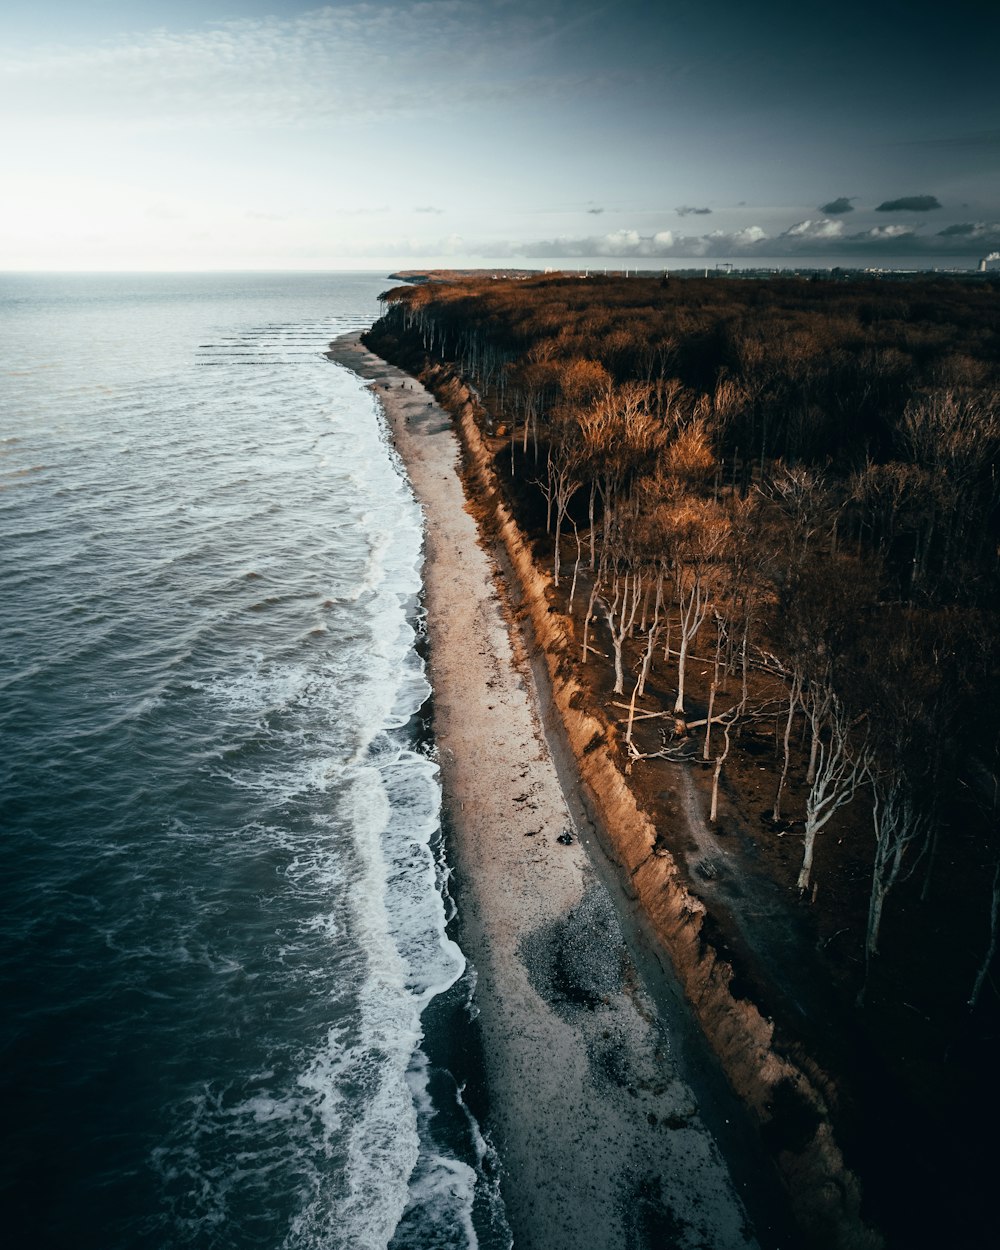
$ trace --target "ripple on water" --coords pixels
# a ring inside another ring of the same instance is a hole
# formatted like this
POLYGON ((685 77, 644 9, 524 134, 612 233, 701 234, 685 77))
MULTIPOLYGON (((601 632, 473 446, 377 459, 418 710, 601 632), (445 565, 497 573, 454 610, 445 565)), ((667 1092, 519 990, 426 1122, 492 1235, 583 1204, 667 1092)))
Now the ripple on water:
POLYGON ((465 1119, 442 1141, 433 1078, 419 1048, 423 1007, 463 975, 464 958, 444 930, 450 908, 439 839, 437 774, 414 717, 429 692, 417 650, 421 518, 385 444, 371 396, 321 355, 331 337, 369 321, 380 281, 337 287, 302 278, 37 279, 46 298, 1 318, 7 341, 28 365, 14 385, 21 425, 0 444, 0 571, 17 592, 0 603, 4 813, 5 906, 0 911, 0 968, 8 994, 5 1118, 16 1152, 15 1199, 5 1223, 78 1246, 386 1246, 405 1209, 427 1245, 475 1245, 471 1216, 481 1159, 465 1119), (262 365, 192 369, 198 345, 226 338, 261 351, 262 365), (91 344, 86 361, 63 359, 50 345, 67 338, 91 344))

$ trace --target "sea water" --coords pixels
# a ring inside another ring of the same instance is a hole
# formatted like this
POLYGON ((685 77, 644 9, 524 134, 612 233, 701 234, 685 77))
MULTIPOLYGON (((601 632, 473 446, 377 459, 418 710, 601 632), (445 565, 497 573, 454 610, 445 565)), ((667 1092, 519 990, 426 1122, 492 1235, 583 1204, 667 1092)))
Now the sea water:
POLYGON ((357 376, 323 358, 330 339, 371 322, 385 275, 79 275, 0 277, 0 809, 4 1239, 8 1244, 102 1250, 181 1247, 422 1248, 509 1245, 485 1142, 453 1074, 428 1042, 428 1020, 455 1049, 472 975, 446 927, 451 917, 435 755, 422 711, 430 694, 421 657, 421 516, 388 443, 377 403, 357 376))

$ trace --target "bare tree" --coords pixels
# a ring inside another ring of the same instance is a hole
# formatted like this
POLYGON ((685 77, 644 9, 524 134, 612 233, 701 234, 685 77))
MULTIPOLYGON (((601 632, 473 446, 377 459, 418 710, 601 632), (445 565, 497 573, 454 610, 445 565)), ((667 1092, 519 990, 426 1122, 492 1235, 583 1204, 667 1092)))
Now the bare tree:
POLYGON ((624 643, 631 635, 640 602, 642 589, 642 573, 623 559, 611 573, 611 589, 603 604, 605 616, 610 633, 613 651, 615 680, 614 693, 624 694, 623 650, 624 643))
POLYGON ((675 583, 679 620, 677 688, 674 711, 682 715, 684 711, 687 660, 691 644, 703 625, 711 608, 713 593, 711 574, 715 565, 721 558, 728 531, 728 521, 722 510, 712 503, 684 497, 683 501, 674 506, 670 517, 671 539, 671 557, 674 567, 675 583))
POLYGON ((723 767, 731 748, 731 730, 739 721, 745 708, 745 703, 742 699, 739 703, 718 720, 723 729, 723 750, 716 758, 714 768, 710 806, 709 821, 713 823, 717 822, 719 785, 723 767))
POLYGON ((553 574, 554 586, 559 587, 561 564, 561 544, 562 528, 571 502, 583 483, 579 471, 582 454, 579 426, 570 414, 560 410, 555 416, 546 458, 547 475, 544 482, 537 482, 547 502, 547 530, 552 533, 554 515, 554 543, 553 574))
POLYGON ((827 708, 825 732, 818 737, 816 774, 807 796, 803 858, 797 881, 799 892, 805 894, 811 883, 816 837, 840 808, 850 802, 867 778, 870 767, 870 755, 866 743, 857 751, 852 750, 850 739, 850 725, 846 711, 837 696, 830 691, 829 696, 821 695, 817 703, 827 708))
POLYGON ((791 751, 791 737, 795 713, 799 706, 802 694, 803 674, 801 667, 794 664, 787 676, 787 695, 788 707, 783 738, 783 761, 772 811, 772 821, 777 824, 781 819, 781 802, 789 771, 791 751))
POLYGON ((893 887, 902 879, 904 866, 912 846, 926 844, 929 814, 918 807, 906 778, 896 771, 872 775, 875 851, 865 940, 866 974, 872 958, 878 951, 878 943, 885 901, 893 887))
POLYGON ((663 573, 660 569, 656 581, 656 591, 653 618, 646 631, 647 642, 631 697, 625 741, 627 745, 631 745, 633 725, 637 698, 642 695, 649 672, 657 639, 660 629, 662 596, 663 573))

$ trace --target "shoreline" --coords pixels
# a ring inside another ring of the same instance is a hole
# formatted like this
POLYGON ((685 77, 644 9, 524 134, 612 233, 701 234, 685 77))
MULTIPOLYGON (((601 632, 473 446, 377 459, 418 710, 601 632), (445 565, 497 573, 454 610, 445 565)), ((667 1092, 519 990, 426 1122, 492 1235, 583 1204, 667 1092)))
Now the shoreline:
POLYGON ((502 1163, 501 1188, 516 1246, 552 1250, 658 1245, 668 1236, 704 1242, 717 1250, 767 1244, 765 1228, 754 1239, 731 1177, 675 1057, 688 1040, 675 1034, 664 1004, 651 998, 630 954, 638 939, 627 910, 609 894, 600 848, 564 786, 548 740, 530 656, 499 583, 504 582, 470 514, 457 468, 459 447, 450 416, 418 382, 365 349, 354 334, 331 343, 330 358, 370 381, 386 413, 393 439, 425 517, 425 594, 434 716, 461 946, 477 971, 476 1001, 489 1104, 486 1125, 502 1163))

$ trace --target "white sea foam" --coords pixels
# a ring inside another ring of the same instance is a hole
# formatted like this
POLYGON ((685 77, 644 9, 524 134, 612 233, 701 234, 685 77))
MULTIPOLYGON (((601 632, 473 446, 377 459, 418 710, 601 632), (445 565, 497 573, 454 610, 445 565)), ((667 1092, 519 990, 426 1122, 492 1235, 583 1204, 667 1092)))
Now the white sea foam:
POLYGON ((386 908, 386 867, 380 837, 390 818, 389 804, 376 768, 358 768, 351 787, 350 800, 361 872, 351 888, 355 931, 366 961, 366 976, 359 995, 359 1036, 355 1045, 344 1051, 337 1036, 331 1035, 328 1046, 299 1077, 299 1084, 321 1098, 330 1134, 339 1130, 340 1090, 348 1080, 365 1091, 364 1103, 356 1107, 357 1119, 348 1136, 348 1193, 333 1212, 328 1194, 319 1190, 297 1216, 286 1245, 325 1246, 334 1230, 339 1244, 365 1250, 383 1250, 405 1206, 408 1179, 418 1154, 417 1122, 404 1074, 420 1038, 418 1001, 405 989, 406 969, 390 934, 391 924, 386 908))
POLYGON ((436 995, 444 992, 460 978, 466 966, 461 949, 446 935, 447 914, 439 884, 438 865, 430 842, 440 823, 440 794, 435 763, 412 751, 402 751, 393 759, 384 761, 380 768, 391 806, 391 816, 383 837, 388 864, 387 901, 391 931, 406 969, 408 986, 423 1007, 436 995))
POLYGON ((493 1142, 483 1131, 464 1099, 464 1086, 458 1089, 456 1097, 474 1144, 477 1163, 476 1167, 477 1187, 484 1198, 489 1214, 489 1224, 495 1235, 503 1244, 505 1250, 513 1250, 514 1240, 508 1221, 500 1187, 501 1168, 500 1157, 493 1142))
POLYGON ((417 1051, 407 1074, 420 1129, 421 1149, 410 1181, 408 1205, 403 1218, 407 1244, 419 1245, 422 1250, 477 1250, 478 1241, 472 1219, 478 1170, 433 1146, 432 1124, 437 1112, 429 1092, 429 1066, 426 1056, 417 1051))

